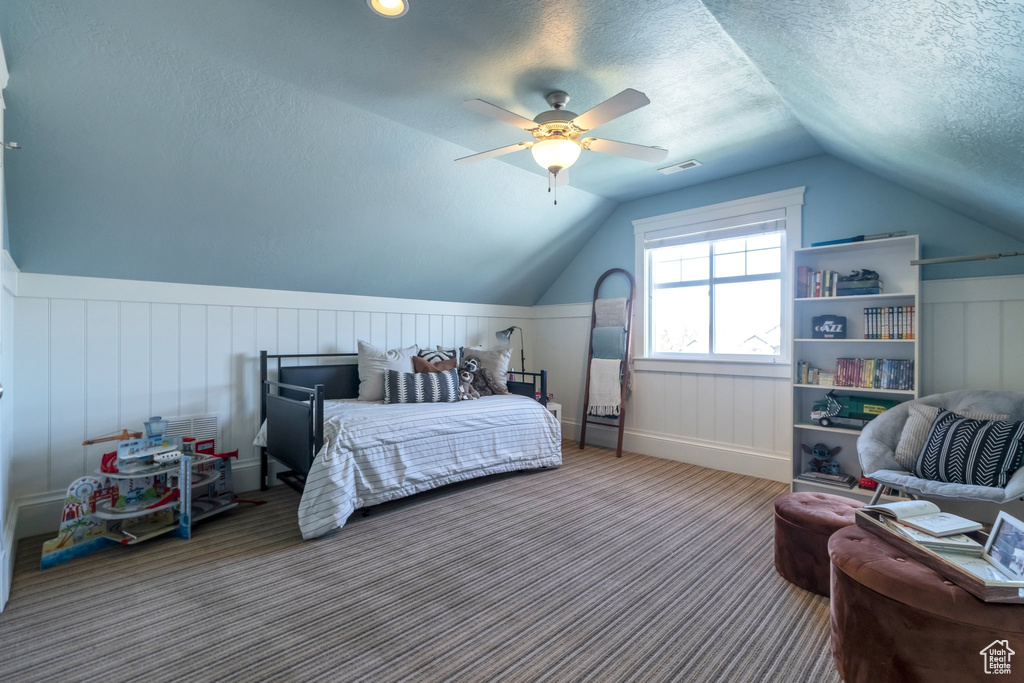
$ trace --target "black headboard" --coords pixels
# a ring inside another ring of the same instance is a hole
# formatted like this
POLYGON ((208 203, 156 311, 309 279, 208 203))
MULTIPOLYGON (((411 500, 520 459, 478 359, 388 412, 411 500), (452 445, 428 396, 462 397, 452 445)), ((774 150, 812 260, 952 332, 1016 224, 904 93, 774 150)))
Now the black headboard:
MULTIPOLYGON (((336 399, 357 398, 359 386, 358 367, 355 363, 340 365, 324 365, 284 366, 279 369, 279 383, 306 387, 313 387, 319 384, 324 385, 324 399, 336 399)), ((307 400, 309 394, 282 388, 280 392, 281 396, 297 400, 307 400)))

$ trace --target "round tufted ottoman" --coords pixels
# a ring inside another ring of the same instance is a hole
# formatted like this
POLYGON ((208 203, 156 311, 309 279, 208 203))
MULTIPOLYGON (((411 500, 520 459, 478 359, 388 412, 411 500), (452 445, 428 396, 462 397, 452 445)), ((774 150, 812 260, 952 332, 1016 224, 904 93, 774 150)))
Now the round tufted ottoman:
POLYGON ((833 656, 840 675, 846 683, 883 683, 887 681, 926 681, 938 683, 987 680, 1022 680, 1024 676, 1024 606, 983 602, 917 561, 903 556, 900 551, 869 532, 855 526, 838 531, 828 543, 832 565, 831 584, 831 631, 833 656), (1020 655, 1010 657, 1010 674, 991 677, 985 674, 985 659, 981 652, 993 643, 998 648, 1007 647, 1020 655))
POLYGON ((839 496, 821 493, 796 492, 783 495, 775 500, 775 568, 781 576, 797 586, 827 597, 829 593, 829 568, 828 539, 835 532, 845 527, 855 524, 854 510, 862 506, 859 502, 839 496))

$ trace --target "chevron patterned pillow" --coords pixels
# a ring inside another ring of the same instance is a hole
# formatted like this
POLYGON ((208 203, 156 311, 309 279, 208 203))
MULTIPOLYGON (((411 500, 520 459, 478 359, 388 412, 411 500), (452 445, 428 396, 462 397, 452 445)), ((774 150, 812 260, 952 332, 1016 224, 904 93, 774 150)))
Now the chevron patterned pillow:
POLYGON ((458 349, 444 349, 439 346, 434 350, 424 349, 417 355, 426 361, 433 364, 453 359, 458 360, 458 349))
POLYGON ((384 403, 429 403, 456 402, 460 401, 459 386, 459 373, 457 368, 446 371, 434 373, 405 373, 393 370, 387 371, 384 383, 384 403))
POLYGON ((1003 488, 1024 459, 1024 421, 973 420, 943 409, 937 416, 915 466, 915 472, 920 478, 954 483, 1003 488))
MULTIPOLYGON (((939 407, 916 403, 910 405, 909 414, 893 456, 897 463, 909 472, 913 471, 918 458, 927 440, 936 417, 940 411, 939 407)), ((1007 420, 1008 414, 983 413, 964 411, 961 415, 973 420, 1007 420)))

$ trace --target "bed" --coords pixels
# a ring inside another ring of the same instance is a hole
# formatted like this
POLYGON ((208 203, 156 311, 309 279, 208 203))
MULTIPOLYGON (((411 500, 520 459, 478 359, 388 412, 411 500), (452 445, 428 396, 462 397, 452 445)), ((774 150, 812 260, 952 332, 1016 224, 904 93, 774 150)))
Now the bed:
POLYGON ((546 408, 546 373, 518 373, 508 383, 510 394, 454 403, 390 404, 354 400, 358 392, 356 354, 276 355, 260 352, 262 426, 254 444, 261 447, 261 489, 269 486, 269 459, 273 458, 289 469, 276 476, 303 494, 298 515, 303 538, 315 538, 343 525, 354 511, 456 482, 499 473, 561 466, 561 435, 559 422, 546 408), (270 379, 271 363, 276 364, 277 380, 270 379), (303 363, 285 366, 282 361, 303 363))

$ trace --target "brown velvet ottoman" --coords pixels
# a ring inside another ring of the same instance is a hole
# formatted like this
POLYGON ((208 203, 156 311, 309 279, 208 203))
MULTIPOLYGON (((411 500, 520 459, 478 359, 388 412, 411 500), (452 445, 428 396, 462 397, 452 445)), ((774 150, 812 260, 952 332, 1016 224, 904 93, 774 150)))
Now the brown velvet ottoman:
POLYGON ((831 634, 833 655, 839 674, 846 683, 871 683, 925 681, 936 683, 989 680, 1024 681, 1024 606, 982 602, 919 562, 903 556, 900 551, 869 532, 855 526, 838 531, 828 543, 832 565, 831 584, 831 634), (1004 641, 1018 655, 1010 657, 1010 675, 986 676, 982 651, 997 641, 1004 641))
POLYGON ((854 511, 863 505, 859 502, 839 496, 821 493, 796 492, 783 495, 775 500, 775 566, 778 573, 793 584, 823 596, 829 596, 829 577, 830 567, 828 547, 828 538, 839 529, 855 524, 854 511))

